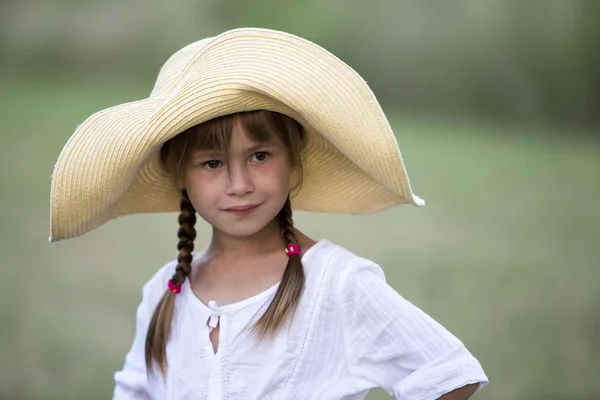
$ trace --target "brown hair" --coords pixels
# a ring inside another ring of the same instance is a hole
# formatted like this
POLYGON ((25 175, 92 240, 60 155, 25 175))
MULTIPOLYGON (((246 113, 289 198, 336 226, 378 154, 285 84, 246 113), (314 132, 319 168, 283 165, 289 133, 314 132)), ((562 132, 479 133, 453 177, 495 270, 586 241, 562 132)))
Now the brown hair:
MULTIPOLYGON (((290 197, 302 185, 302 166, 300 154, 305 144, 306 136, 303 127, 292 118, 274 112, 259 110, 228 115, 214 119, 188 129, 167 142, 162 148, 160 155, 163 168, 172 175, 177 182, 182 181, 188 155, 195 150, 214 149, 226 155, 231 138, 231 133, 235 123, 239 122, 250 140, 258 143, 265 142, 274 136, 281 140, 288 150, 289 159, 297 178, 284 205, 276 217, 278 221, 282 238, 286 245, 298 242, 294 234, 290 197)), ((295 309, 299 301, 304 285, 304 273, 300 255, 293 255, 288 258, 287 265, 275 296, 265 312, 255 325, 260 336, 275 332, 283 322, 295 309)), ((175 296, 170 290, 166 290, 156 307, 148 328, 145 346, 146 365, 149 373, 153 370, 153 362, 156 362, 164 375, 167 367, 166 346, 169 339, 175 296)), ((179 222, 177 267, 172 278, 173 284, 180 285, 191 275, 192 252, 194 248, 196 212, 184 188, 181 192, 179 222)))

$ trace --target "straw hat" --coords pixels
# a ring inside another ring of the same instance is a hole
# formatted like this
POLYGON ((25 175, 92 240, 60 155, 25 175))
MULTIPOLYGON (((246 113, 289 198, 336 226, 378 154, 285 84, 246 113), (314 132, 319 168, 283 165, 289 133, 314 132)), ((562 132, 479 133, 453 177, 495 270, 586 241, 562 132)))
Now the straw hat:
POLYGON ((303 125, 307 132, 308 144, 302 156, 305 175, 302 189, 292 200, 293 209, 320 212, 360 214, 372 213, 403 203, 424 205, 424 201, 413 194, 394 134, 378 102, 366 83, 354 70, 320 46, 291 34, 267 29, 241 28, 190 44, 173 54, 162 67, 149 98, 115 106, 93 114, 78 127, 61 152, 54 169, 51 186, 51 242, 75 237, 91 231, 113 218, 130 214, 178 211, 180 195, 172 178, 159 165, 159 150, 165 142, 186 129, 216 117, 238 112, 265 109, 288 115, 303 125))

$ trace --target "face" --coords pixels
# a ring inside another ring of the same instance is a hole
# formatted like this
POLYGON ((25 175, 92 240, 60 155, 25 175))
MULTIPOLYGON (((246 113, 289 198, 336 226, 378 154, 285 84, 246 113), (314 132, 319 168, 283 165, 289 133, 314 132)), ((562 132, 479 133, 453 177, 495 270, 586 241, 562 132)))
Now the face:
POLYGON ((215 230, 226 235, 236 237, 247 237, 258 233, 274 219, 285 203, 290 189, 289 177, 291 170, 288 153, 282 142, 274 136, 269 143, 255 143, 248 138, 239 124, 235 124, 232 131, 230 145, 227 156, 211 151, 199 151, 192 154, 186 165, 183 182, 192 203, 199 215, 213 226, 215 230))

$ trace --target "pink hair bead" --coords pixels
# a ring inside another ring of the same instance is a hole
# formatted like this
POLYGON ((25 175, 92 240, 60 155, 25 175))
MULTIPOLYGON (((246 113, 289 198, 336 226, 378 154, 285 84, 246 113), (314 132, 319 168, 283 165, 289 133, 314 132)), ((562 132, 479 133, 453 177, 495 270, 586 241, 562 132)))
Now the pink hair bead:
POLYGON ((181 289, 181 285, 178 285, 172 282, 172 280, 169 280, 168 283, 168 287, 170 291, 174 294, 176 294, 180 293, 181 289))
POLYGON ((300 246, 298 244, 292 243, 285 248, 285 251, 289 258, 292 255, 296 254, 299 255, 301 254, 300 250, 300 246))

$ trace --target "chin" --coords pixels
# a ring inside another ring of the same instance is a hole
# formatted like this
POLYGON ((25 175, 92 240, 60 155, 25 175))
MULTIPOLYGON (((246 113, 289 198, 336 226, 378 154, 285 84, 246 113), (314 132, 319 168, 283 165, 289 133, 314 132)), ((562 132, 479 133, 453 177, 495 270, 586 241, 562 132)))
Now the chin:
POLYGON ((217 228, 222 232, 227 235, 232 237, 239 238, 249 237, 254 235, 262 231, 268 224, 260 224, 256 223, 243 223, 238 226, 232 227, 232 226, 217 228))

